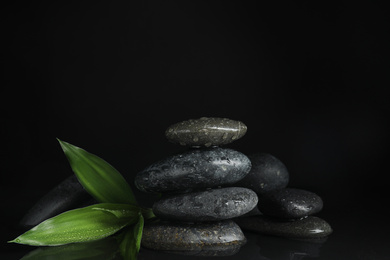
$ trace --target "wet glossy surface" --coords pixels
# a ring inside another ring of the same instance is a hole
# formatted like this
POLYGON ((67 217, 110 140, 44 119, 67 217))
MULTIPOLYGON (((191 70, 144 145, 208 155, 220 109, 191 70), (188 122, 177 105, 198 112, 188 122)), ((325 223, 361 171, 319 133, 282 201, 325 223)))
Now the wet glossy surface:
POLYGON ((208 250, 218 250, 223 251, 227 249, 231 250, 231 246, 240 246, 246 243, 246 239, 242 231, 236 223, 230 220, 225 220, 227 221, 203 223, 179 223, 164 221, 145 225, 143 233, 142 244, 145 248, 160 250, 187 251, 192 251, 191 254, 195 251, 208 250))
POLYGON ((264 215, 285 219, 296 219, 300 218, 317 213, 321 211, 323 207, 323 202, 320 196, 313 192, 301 189, 291 188, 284 188, 286 189, 276 190, 268 193, 260 197, 258 205, 259 209, 264 215))
POLYGON ((192 221, 196 222, 201 221, 211 221, 228 219, 240 216, 249 212, 257 205, 258 199, 256 193, 249 189, 238 187, 229 187, 227 188, 215 189, 178 195, 173 195, 158 201, 153 205, 153 211, 157 217, 171 220, 184 221, 192 221))
POLYGON ((242 180, 237 183, 238 186, 249 188, 256 192, 257 194, 261 195, 273 190, 285 188, 288 184, 289 180, 289 173, 285 165, 279 159, 272 155, 267 153, 256 153, 248 155, 248 157, 252 163, 252 167, 250 171, 242 180))
POLYGON ((226 148, 211 148, 207 149, 193 149, 183 153, 166 158, 150 165, 142 171, 138 173, 135 179, 135 183, 139 190, 147 192, 165 192, 176 191, 200 188, 216 187, 216 186, 232 184, 243 178, 249 171, 251 167, 251 163, 247 156, 241 152, 226 148))
POLYGON ((83 188, 77 179, 75 175, 71 175, 56 186, 48 193, 37 201, 29 210, 20 221, 18 225, 22 229, 29 229, 33 227, 43 221, 58 214, 63 212, 74 208, 81 207, 97 203, 83 188))
POLYGON ((170 142, 179 144, 185 146, 192 146, 197 147, 204 146, 206 147, 223 145, 231 143, 244 136, 247 130, 247 126, 242 122, 225 118, 207 117, 203 117, 198 119, 192 119, 176 123, 168 127, 165 133, 166 137, 170 142))
POLYGON ((292 221, 284 221, 276 220, 272 218, 264 216, 253 216, 251 217, 247 217, 239 218, 235 220, 242 229, 250 231, 256 232, 267 235, 273 235, 282 237, 293 238, 305 238, 303 239, 312 238, 322 238, 330 235, 333 231, 330 225, 324 220, 320 218, 311 216, 303 219, 292 221))

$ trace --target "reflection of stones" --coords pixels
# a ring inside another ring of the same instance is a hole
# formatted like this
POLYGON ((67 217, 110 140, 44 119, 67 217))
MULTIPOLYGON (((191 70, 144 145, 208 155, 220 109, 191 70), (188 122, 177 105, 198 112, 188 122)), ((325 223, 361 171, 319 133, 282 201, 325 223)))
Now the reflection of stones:
POLYGON ((236 218, 235 222, 244 230, 254 231, 263 234, 279 236, 283 237, 296 238, 320 238, 328 236, 332 233, 332 229, 330 225, 324 220, 320 218, 312 216, 303 219, 292 221, 283 221, 277 220, 273 218, 262 216, 254 216, 250 217, 246 217, 236 218))
POLYGON ((263 196, 260 196, 258 206, 260 211, 265 215, 279 218, 288 219, 296 219, 308 216, 317 213, 321 210, 323 206, 323 202, 321 198, 316 194, 312 192, 300 189, 288 188, 284 188, 286 189, 277 190, 269 192, 263 196))
POLYGON ((204 250, 209 251, 218 250, 218 246, 222 249, 231 248, 235 246, 240 246, 246 243, 246 239, 243 233, 237 224, 230 220, 218 222, 198 223, 193 224, 189 223, 179 223, 159 221, 145 225, 143 233, 142 242, 143 247, 155 250, 172 251, 197 251, 204 250))
POLYGON ((192 150, 166 158, 149 166, 145 169, 137 174, 135 179, 135 183, 138 189, 145 192, 165 192, 204 188, 209 188, 232 184, 244 178, 250 170, 251 166, 251 162, 247 156, 239 152, 232 149, 214 148, 208 149, 200 149, 192 150))
POLYGON ((244 136, 247 130, 246 125, 241 122, 225 118, 213 118, 203 117, 199 119, 192 119, 176 123, 168 127, 165 133, 166 138, 171 142, 176 143, 181 145, 197 147, 204 146, 206 147, 224 145, 232 142, 244 136))
POLYGON ((256 239, 256 243, 260 248, 260 254, 268 259, 289 260, 296 260, 303 259, 306 257, 320 257, 320 250, 321 246, 325 243, 327 238, 300 240, 299 240, 270 236, 263 235, 259 235, 256 239))
POLYGON ((257 153, 248 156, 251 162, 252 167, 249 173, 241 180, 235 185, 238 186, 249 188, 256 192, 259 196, 270 191, 284 188, 288 185, 289 179, 289 173, 285 165, 278 159, 270 154, 266 153, 257 153))
POLYGON ((164 198, 156 202, 153 206, 153 211, 157 217, 171 220, 195 222, 204 221, 212 221, 228 219, 240 216, 252 210, 257 204, 258 199, 256 193, 249 189, 238 187, 227 187, 229 188, 213 189, 203 191, 177 195, 164 198))
POLYGON ((207 257, 216 257, 229 256, 234 255, 240 251, 241 245, 218 245, 216 246, 211 246, 206 249, 201 250, 179 251, 174 250, 166 251, 167 253, 181 255, 189 256, 193 256, 200 257, 198 256, 207 257))

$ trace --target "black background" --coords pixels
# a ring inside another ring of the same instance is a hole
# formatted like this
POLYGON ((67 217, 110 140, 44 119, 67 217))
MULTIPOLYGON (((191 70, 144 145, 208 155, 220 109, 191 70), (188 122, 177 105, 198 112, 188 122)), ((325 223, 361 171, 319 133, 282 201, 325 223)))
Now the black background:
MULTIPOLYGON (((12 227, 36 200, 72 173, 56 138, 69 142, 103 158, 116 167, 132 183, 135 174, 151 163, 184 149, 165 141, 164 132, 169 125, 179 121, 206 116, 225 117, 242 121, 248 126, 247 135, 228 146, 247 154, 267 151, 282 160, 290 171, 290 186, 310 190, 320 195, 324 201, 324 210, 318 215, 328 221, 335 231, 321 250, 320 259, 384 259, 390 252, 386 248, 390 226, 386 218, 388 195, 387 191, 389 131, 389 98, 386 91, 389 86, 389 12, 381 3, 372 1, 364 3, 341 1, 334 5, 328 2, 294 1, 283 3, 208 1, 105 1, 53 2, 34 1, 29 3, 15 2, 2 7, 2 49, 3 79, 0 93, 1 101, 0 191, 3 203, 1 208, 3 223, 10 222, 1 240, 13 239, 12 227)), ((7 251, 17 254, 20 245, 5 245, 7 251)), ((137 192, 137 196, 147 204, 151 203, 147 196, 137 192)))

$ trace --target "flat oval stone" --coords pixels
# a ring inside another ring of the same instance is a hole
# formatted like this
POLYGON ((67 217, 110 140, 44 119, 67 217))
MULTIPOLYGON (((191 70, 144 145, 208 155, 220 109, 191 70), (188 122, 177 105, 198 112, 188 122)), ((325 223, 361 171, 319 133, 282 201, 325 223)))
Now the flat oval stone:
POLYGON ((224 145, 232 142, 244 136, 247 130, 247 126, 240 121, 233 120, 225 118, 209 117, 204 117, 197 119, 192 119, 176 123, 168 127, 165 133, 166 138, 171 142, 185 146, 199 147, 204 146, 206 147, 224 145))
POLYGON ((272 155, 267 153, 257 153, 248 156, 252 163, 252 167, 250 171, 243 179, 238 182, 235 186, 239 186, 248 188, 253 190, 259 195, 264 194, 270 191, 284 188, 288 185, 289 179, 289 173, 285 165, 278 159, 272 155))
POLYGON ((135 179, 135 183, 138 189, 145 192, 166 192, 204 188, 209 188, 226 185, 230 185, 242 179, 250 171, 251 163, 247 156, 239 152, 232 149, 225 149, 217 147, 218 148, 200 149, 194 149, 184 153, 172 156, 151 165, 142 171, 138 173, 135 179))
POLYGON ((249 189, 240 187, 228 187, 230 188, 213 189, 205 191, 195 192, 171 196, 164 198, 154 203, 153 207, 153 211, 156 216, 164 219, 180 221, 198 222, 203 221, 216 221, 238 217, 251 211, 257 205, 258 199, 256 193, 249 189))
POLYGON ((321 198, 316 194, 312 192, 300 189, 287 188, 285 189, 272 191, 259 198, 258 209, 265 215, 281 218, 288 219, 293 219, 300 218, 317 213, 321 210, 323 206, 323 202, 321 198))
POLYGON ((279 220, 264 216, 253 216, 249 217, 245 217, 234 219, 235 222, 244 230, 252 231, 257 232, 262 234, 280 236, 284 237, 305 239, 316 238, 321 238, 330 235, 333 231, 330 225, 324 220, 320 218, 312 216, 302 219, 294 221, 279 221, 279 220))
POLYGON ((227 221, 204 223, 200 223, 192 224, 186 223, 164 222, 162 221, 145 224, 143 231, 142 239, 141 243, 143 247, 155 250, 172 251, 188 251, 211 250, 215 250, 218 246, 222 248, 228 246, 240 246, 246 243, 246 239, 240 227, 234 222, 230 220, 225 220, 227 221))

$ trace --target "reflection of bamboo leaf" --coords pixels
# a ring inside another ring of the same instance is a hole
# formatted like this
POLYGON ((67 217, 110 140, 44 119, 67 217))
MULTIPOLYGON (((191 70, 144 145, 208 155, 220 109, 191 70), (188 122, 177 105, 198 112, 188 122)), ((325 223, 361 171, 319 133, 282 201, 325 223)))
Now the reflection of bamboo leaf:
POLYGON ((77 243, 60 246, 52 247, 41 247, 37 249, 32 251, 23 257, 21 260, 50 260, 54 259, 59 260, 76 260, 87 259, 102 260, 117 259, 121 259, 121 256, 119 252, 119 248, 115 238, 113 237, 109 237, 104 239, 90 242, 82 243, 77 243))
POLYGON ((133 226, 129 227, 125 230, 120 238, 120 248, 122 255, 123 256, 125 260, 134 260, 136 259, 140 249, 144 223, 144 219, 142 215, 143 214, 139 214, 138 222, 133 226))

